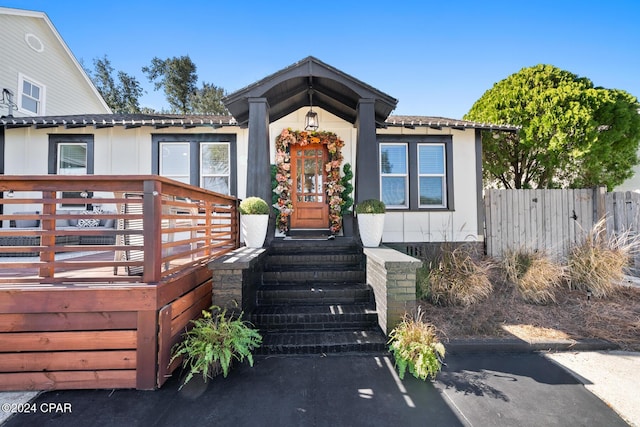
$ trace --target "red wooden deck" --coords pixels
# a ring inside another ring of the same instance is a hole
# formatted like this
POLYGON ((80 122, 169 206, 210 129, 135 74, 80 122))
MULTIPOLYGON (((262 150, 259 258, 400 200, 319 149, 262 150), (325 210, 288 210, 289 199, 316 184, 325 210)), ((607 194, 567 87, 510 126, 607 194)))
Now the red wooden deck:
POLYGON ((41 226, 30 230, 5 228, 0 229, 0 243, 3 236, 22 234, 36 238, 41 245, 9 246, 0 244, 0 254, 35 253, 33 257, 0 257, 0 390, 36 390, 94 388, 127 388, 148 389, 159 388, 177 365, 169 366, 170 351, 189 323, 211 304, 211 275, 207 267, 208 261, 238 247, 238 216, 236 199, 157 177, 138 176, 32 177, 5 177, 0 177, 0 191, 4 191, 2 220, 38 218, 41 226), (116 236, 115 244, 95 245, 63 244, 60 237, 92 233, 96 230, 57 229, 55 221, 75 216, 59 207, 63 201, 59 196, 61 191, 86 192, 88 197, 70 202, 92 204, 111 204, 118 208, 108 214, 82 214, 86 218, 110 217, 120 222, 118 228, 96 231, 101 236, 116 236), (14 214, 31 210, 39 214, 14 214))

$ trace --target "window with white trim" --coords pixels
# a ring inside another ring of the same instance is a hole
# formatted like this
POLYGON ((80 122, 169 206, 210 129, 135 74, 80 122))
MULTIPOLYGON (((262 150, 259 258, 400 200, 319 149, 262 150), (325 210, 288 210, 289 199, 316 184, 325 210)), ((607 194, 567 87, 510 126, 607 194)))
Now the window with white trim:
POLYGON ((45 86, 19 73, 18 86, 19 90, 18 103, 18 109, 22 112, 33 115, 44 115, 45 86))
POLYGON ((162 142, 160 145, 160 150, 159 175, 181 182, 188 184, 190 184, 190 163, 190 144, 187 142, 162 142))
POLYGON ((230 158, 230 144, 227 142, 204 142, 200 144, 200 187, 223 194, 230 195, 230 173, 231 169, 230 158))
MULTIPOLYGON (((93 135, 69 135, 59 134, 59 135, 49 135, 49 158, 48 173, 60 175, 90 175, 94 173, 94 140, 93 135)), ((59 198, 70 198, 79 199, 89 197, 91 194, 83 191, 61 191, 57 194, 59 198)), ((75 202, 70 203, 61 203, 58 207, 65 208, 87 208, 86 204, 75 202)))
POLYGON ((418 144, 417 148, 418 150, 418 180, 419 208, 444 207, 446 199, 446 177, 445 173, 446 165, 446 156, 444 144, 418 144))
POLYGON ((408 193, 408 157, 407 144, 400 143, 392 144, 380 144, 380 179, 381 197, 387 208, 407 208, 409 204, 408 193))

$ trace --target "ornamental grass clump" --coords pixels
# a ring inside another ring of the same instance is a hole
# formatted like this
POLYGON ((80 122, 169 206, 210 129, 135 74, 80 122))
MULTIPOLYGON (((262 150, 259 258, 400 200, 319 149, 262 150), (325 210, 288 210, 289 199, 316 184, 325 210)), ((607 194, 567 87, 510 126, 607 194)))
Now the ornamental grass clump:
POLYGON ((556 302, 556 291, 561 285, 565 279, 565 268, 560 264, 556 262, 543 252, 535 252, 524 248, 509 251, 505 254, 502 265, 507 281, 513 283, 523 300, 529 303, 536 304, 547 304, 556 302))
POLYGON ((184 334, 184 340, 174 346, 170 363, 179 357, 183 357, 183 367, 189 370, 181 387, 192 379, 194 375, 201 373, 205 382, 221 373, 226 378, 233 360, 237 360, 241 362, 246 358, 251 366, 253 366, 253 358, 251 351, 260 346, 262 342, 262 337, 257 330, 251 328, 250 323, 242 320, 242 312, 236 319, 227 315, 227 310, 213 305, 209 311, 203 310, 202 317, 191 321, 193 327, 184 334))
POLYGON ((570 283, 571 288, 588 292, 596 298, 604 298, 611 294, 616 286, 622 281, 624 274, 624 269, 628 264, 632 255, 638 250, 639 241, 637 237, 631 237, 629 232, 607 235, 606 224, 605 220, 600 220, 585 236, 582 242, 576 245, 571 249, 568 259, 568 264, 570 283))
POLYGON ((407 369, 415 377, 422 380, 435 379, 436 374, 441 370, 443 359, 445 355, 445 347, 437 338, 435 326, 423 321, 423 311, 419 307, 413 316, 406 313, 400 324, 389 333, 389 349, 393 354, 400 378, 403 379, 407 369))
POLYGON ((431 265, 429 276, 429 289, 431 302, 437 305, 454 305, 469 306, 486 298, 494 291, 489 275, 492 268, 491 263, 476 257, 467 245, 462 245, 452 250, 451 247, 444 246, 439 260, 431 265))

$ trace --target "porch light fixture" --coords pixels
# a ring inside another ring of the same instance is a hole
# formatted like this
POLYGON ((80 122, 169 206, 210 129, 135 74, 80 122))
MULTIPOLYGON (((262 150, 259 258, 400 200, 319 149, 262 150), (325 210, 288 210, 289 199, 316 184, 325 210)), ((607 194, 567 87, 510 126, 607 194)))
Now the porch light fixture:
POLYGON ((305 117, 305 130, 309 130, 314 131, 318 129, 319 125, 318 114, 312 110, 313 105, 312 100, 314 90, 310 87, 308 90, 310 105, 310 109, 307 113, 305 117))

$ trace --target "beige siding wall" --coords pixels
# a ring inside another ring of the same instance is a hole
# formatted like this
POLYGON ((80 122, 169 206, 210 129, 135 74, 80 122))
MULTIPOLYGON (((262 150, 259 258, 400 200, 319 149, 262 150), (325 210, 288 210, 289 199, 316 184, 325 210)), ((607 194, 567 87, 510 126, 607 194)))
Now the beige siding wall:
MULTIPOLYGON (((62 128, 35 129, 31 128, 6 129, 5 171, 6 175, 47 174, 49 134, 94 134, 95 159, 95 174, 150 174, 152 169, 151 146, 152 134, 197 134, 204 133, 237 134, 237 177, 238 198, 246 197, 246 187, 248 148, 248 130, 233 126, 216 129, 201 127, 190 129, 175 128, 157 129, 146 127, 125 130, 121 127, 98 129, 91 127, 66 130, 62 128)), ((455 212, 387 212, 383 242, 431 242, 454 241, 480 241, 483 237, 478 233, 475 157, 475 134, 473 130, 459 131, 444 129, 440 131, 421 128, 412 130, 398 128, 380 129, 378 133, 399 134, 453 134, 453 152, 454 194, 455 212)), ((319 109, 321 128, 334 132, 346 142, 343 150, 344 162, 350 162, 356 170, 355 157, 357 132, 353 125, 325 111, 319 109)), ((302 129, 307 108, 302 109, 270 124, 271 162, 275 157, 275 140, 283 128, 302 129)))
MULTIPOLYGON (((44 19, 35 17, 4 14, 0 13, 0 50, 1 54, 0 81, 0 89, 7 88, 14 92, 17 101, 20 91, 18 87, 19 73, 45 86, 45 96, 44 115, 62 115, 96 113, 105 113, 109 112, 63 44, 44 19), (30 47, 24 37, 28 34, 33 34, 40 42, 43 50, 39 52, 30 47)), ((17 110, 13 113, 15 117, 30 116, 30 112, 17 110)), ((0 110, 1 115, 7 114, 7 109, 4 105, 0 110)))

